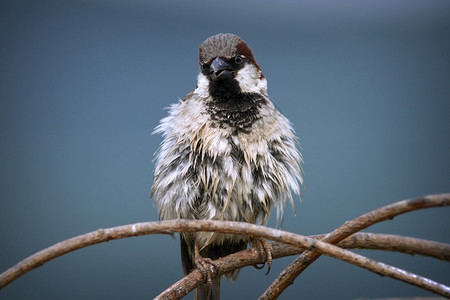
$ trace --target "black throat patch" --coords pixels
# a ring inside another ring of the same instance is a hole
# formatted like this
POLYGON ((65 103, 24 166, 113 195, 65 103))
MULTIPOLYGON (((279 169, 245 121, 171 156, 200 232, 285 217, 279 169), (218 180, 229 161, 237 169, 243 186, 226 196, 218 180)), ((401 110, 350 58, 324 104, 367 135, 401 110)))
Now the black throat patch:
POLYGON ((230 127, 240 131, 248 132, 251 128, 252 124, 261 117, 259 112, 260 106, 267 104, 267 101, 262 94, 254 93, 242 93, 238 83, 235 79, 228 79, 230 80, 216 81, 210 81, 209 88, 209 92, 213 99, 213 101, 207 103, 208 107, 207 110, 216 126, 223 128, 230 127))

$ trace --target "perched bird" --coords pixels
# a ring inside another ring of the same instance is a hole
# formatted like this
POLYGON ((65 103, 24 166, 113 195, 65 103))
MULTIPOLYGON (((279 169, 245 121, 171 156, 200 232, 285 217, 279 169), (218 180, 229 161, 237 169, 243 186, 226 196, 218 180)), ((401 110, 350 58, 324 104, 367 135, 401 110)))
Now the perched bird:
MULTIPOLYGON (((302 157, 297 147, 298 143, 290 123, 274 106, 267 94, 267 82, 248 45, 238 36, 231 34, 217 34, 205 40, 199 48, 199 58, 200 70, 197 87, 178 103, 171 106, 168 114, 154 130, 164 138, 156 156, 156 164, 152 195, 162 220, 175 219, 188 219, 238 221, 264 225, 268 222, 272 208, 276 206, 278 219, 282 217, 284 204, 289 200, 293 206, 291 190, 300 195, 300 186, 303 182, 301 169, 302 157)), ((245 249, 250 241, 247 237, 228 234, 200 232, 180 234, 182 264, 186 275, 196 268, 208 269, 205 265, 220 257, 245 249)), ((220 299, 220 278, 216 278, 209 283, 196 289, 195 299, 220 299)), ((238 271, 228 275, 234 280, 238 271)))

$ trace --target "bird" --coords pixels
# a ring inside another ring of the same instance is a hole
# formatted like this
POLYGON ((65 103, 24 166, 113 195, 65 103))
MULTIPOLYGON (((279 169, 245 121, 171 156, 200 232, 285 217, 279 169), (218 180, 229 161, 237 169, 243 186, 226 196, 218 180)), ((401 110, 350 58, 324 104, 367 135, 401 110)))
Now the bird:
MULTIPOLYGON (((161 220, 182 219, 237 221, 266 226, 273 208, 276 208, 277 221, 282 219, 284 205, 289 201, 294 209, 293 194, 300 195, 303 183, 302 158, 299 148, 299 143, 291 123, 274 105, 267 94, 267 81, 250 48, 241 37, 229 33, 220 33, 206 39, 199 47, 199 71, 196 88, 176 103, 170 106, 168 115, 156 126, 154 133, 162 135, 163 140, 155 155, 155 164, 152 196, 161 220)), ((201 270, 204 277, 208 277, 208 266, 214 265, 214 260, 247 248, 250 243, 259 247, 259 252, 262 246, 270 269, 271 258, 270 245, 264 240, 229 234, 209 232, 180 233, 181 257, 184 273, 188 274, 197 268, 201 270)), ((194 299, 220 299, 220 277, 204 279, 206 283, 195 290, 194 299)), ((226 276, 234 281, 240 270, 236 270, 226 276)))

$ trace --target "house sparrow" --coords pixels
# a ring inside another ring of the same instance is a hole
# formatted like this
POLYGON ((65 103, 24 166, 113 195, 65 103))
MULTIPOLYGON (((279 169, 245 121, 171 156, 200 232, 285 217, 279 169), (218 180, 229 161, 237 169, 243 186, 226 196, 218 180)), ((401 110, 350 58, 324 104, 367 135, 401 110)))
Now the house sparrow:
MULTIPOLYGON (((155 129, 155 133, 161 133, 164 139, 156 156, 156 164, 152 194, 161 219, 191 219, 235 221, 264 225, 268 222, 272 208, 276 207, 278 219, 282 218, 284 204, 289 200, 293 206, 291 190, 300 196, 300 186, 303 182, 301 168, 302 157, 297 147, 297 141, 290 123, 274 106, 267 95, 267 82, 248 45, 238 36, 231 34, 217 34, 205 40, 199 48, 200 71, 196 89, 188 94, 178 103, 170 107, 169 116, 165 117, 155 129)), ((229 234, 205 232, 180 233, 182 265, 186 275, 196 268, 207 269, 206 265, 218 258, 245 249, 250 241, 247 237, 229 234)), ((220 295, 220 277, 196 289, 195 299, 218 299, 220 295)), ((234 280, 239 270, 228 275, 234 280)))

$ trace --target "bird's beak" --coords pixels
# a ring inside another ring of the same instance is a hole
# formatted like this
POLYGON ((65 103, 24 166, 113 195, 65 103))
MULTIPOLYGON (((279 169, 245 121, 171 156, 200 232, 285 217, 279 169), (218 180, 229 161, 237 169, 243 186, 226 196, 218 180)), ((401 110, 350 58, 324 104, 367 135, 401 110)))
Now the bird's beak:
POLYGON ((229 78, 233 75, 234 71, 231 65, 230 65, 222 59, 220 57, 216 57, 211 63, 211 72, 212 70, 210 77, 214 80, 221 80, 229 78))

